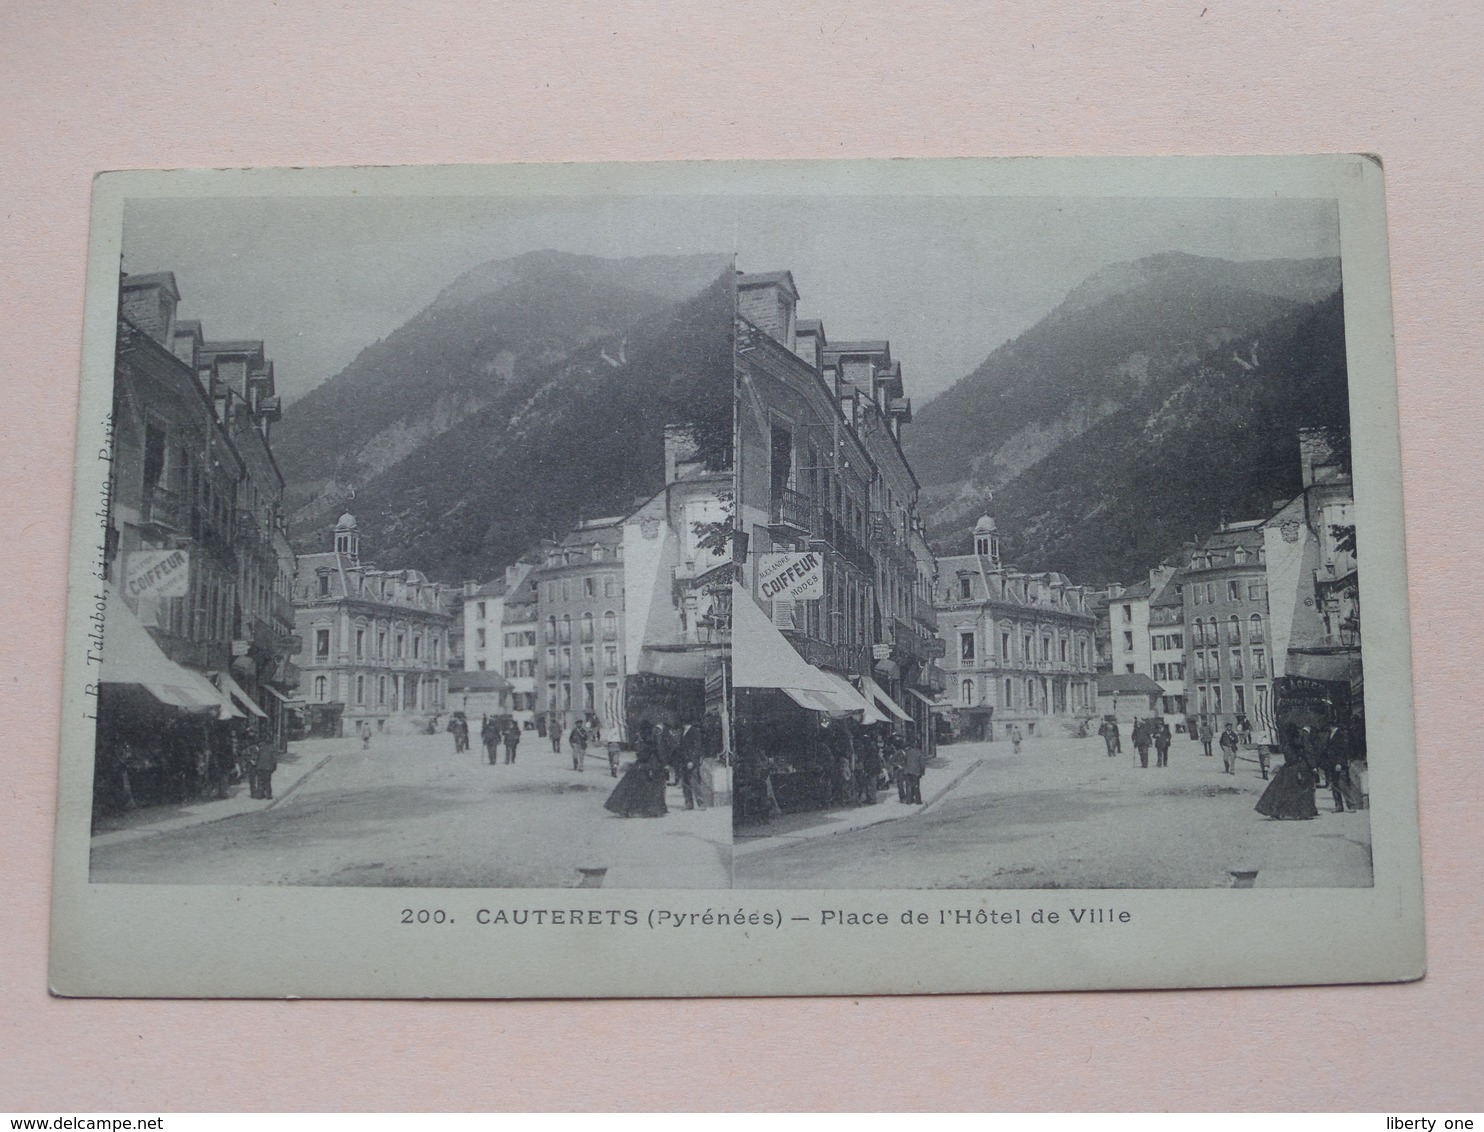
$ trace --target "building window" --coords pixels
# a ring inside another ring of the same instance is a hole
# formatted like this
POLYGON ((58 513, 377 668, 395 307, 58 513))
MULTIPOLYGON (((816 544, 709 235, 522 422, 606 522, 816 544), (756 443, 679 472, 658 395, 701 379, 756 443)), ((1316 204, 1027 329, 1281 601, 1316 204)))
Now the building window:
POLYGON ((355 655, 358 660, 364 657, 365 631, 357 628, 355 636, 355 655))
POLYGON ((386 635, 384 631, 377 634, 377 640, 376 655, 378 659, 384 658, 386 651, 386 635))
POLYGON ((1222 704, 1222 689, 1218 684, 1211 687, 1211 700, 1212 710, 1215 714, 1220 715, 1223 709, 1222 704))
POLYGON ((364 675, 357 675, 355 687, 355 700, 358 706, 364 704, 365 680, 364 675))
POLYGON ((483 627, 476 630, 476 647, 483 650, 486 646, 486 631, 483 627))
POLYGON ((1203 600, 1203 587, 1198 583, 1193 590, 1193 604, 1198 606, 1202 604, 1203 600))
POLYGON ((414 636, 412 642, 412 655, 414 659, 420 658, 420 654, 421 636, 414 636))
POLYGON ((1240 679, 1244 676, 1243 669, 1243 665, 1242 650, 1239 648, 1232 648, 1229 655, 1230 667, 1229 675, 1234 679, 1240 679))
POLYGON ((1008 709, 1013 706, 1013 681, 1007 677, 1004 681, 1004 707, 1008 709))
POLYGON ((1135 665, 1131 662, 1127 662, 1125 665, 1125 672, 1128 674, 1133 674, 1135 671, 1135 665))
POLYGON ((330 630, 326 628, 315 629, 315 654, 317 659, 328 659, 330 655, 330 630))
POLYGON ((1251 583, 1248 588, 1248 597, 1250 601, 1261 601, 1266 599, 1266 586, 1262 583, 1251 583))
POLYGON ((1240 583, 1235 580, 1228 580, 1227 585, 1227 601, 1241 601, 1240 583))
POLYGON ((1267 675, 1266 666, 1266 654, 1265 649, 1255 647, 1252 651, 1252 675, 1258 677, 1264 677, 1267 675))
POLYGON ((1043 636, 1041 639, 1040 659, 1044 662, 1050 660, 1050 638, 1043 636))
POLYGON ((617 651, 616 646, 605 646, 604 653, 604 671, 607 673, 613 673, 617 671, 617 651))
POLYGON ((476 662, 477 666, 477 670, 482 671, 486 670, 486 660, 481 659, 476 662))
POLYGON ((563 683, 561 687, 561 706, 563 711, 570 711, 572 707, 571 683, 563 683))
POLYGON ((559 625, 560 637, 560 642, 564 644, 570 643, 572 639, 571 618, 569 614, 564 614, 559 625))
POLYGON ((1132 622, 1132 609, 1131 604, 1123 604, 1122 609, 1123 619, 1126 624, 1132 622))
POLYGON ((1068 641, 1064 638, 1059 639, 1059 660, 1063 663, 1067 662, 1068 658, 1068 641))
POLYGON ((960 653, 961 661, 971 663, 975 660, 975 637, 973 632, 960 632, 960 653))
POLYGON ((963 600, 968 600, 972 598, 972 579, 969 575, 964 575, 959 578, 960 586, 960 598, 963 600))
POLYGON ((330 575, 321 573, 318 577, 318 592, 319 596, 328 596, 330 592, 330 575))
POLYGON ((973 682, 969 679, 965 679, 961 681, 960 690, 961 703, 968 705, 973 704, 973 682))
MULTIPOLYGON (((595 577, 588 576, 583 578, 584 593, 584 597, 591 598, 595 596, 595 577)), ((595 549, 595 555, 598 550, 595 549)))
POLYGON ((568 579, 561 579, 560 584, 561 601, 565 602, 570 600, 569 583, 568 579))
POLYGON ((387 689, 385 676, 378 677, 377 692, 377 704, 384 706, 386 703, 386 693, 387 689))
POLYGON ((1009 662, 1011 653, 1011 636, 1009 632, 1001 632, 1001 651, 1002 659, 1009 662))
POLYGON ((613 640, 617 638, 616 619, 616 614, 611 610, 605 612, 603 616, 603 636, 605 640, 613 640))
POLYGON ((327 690, 327 678, 323 675, 314 677, 314 692, 316 702, 326 702, 327 690))
POLYGON ((594 641, 594 618, 592 612, 585 612, 582 617, 582 623, 581 630, 583 642, 588 643, 594 641))
POLYGON ((1228 625, 1229 639, 1229 644, 1241 644, 1241 625, 1239 617, 1234 614, 1230 616, 1228 625))
POLYGON ((1124 631, 1122 635, 1123 637, 1123 646, 1125 651, 1132 651, 1134 644, 1132 631, 1124 631))
POLYGON ((1023 642, 1022 661, 1026 664, 1030 664, 1034 658, 1033 639, 1030 634, 1023 635, 1023 642))
POLYGON ((1235 685, 1233 691, 1233 709, 1236 714, 1241 715, 1245 715, 1245 688, 1241 685, 1235 685))
POLYGON ((614 579, 610 576, 604 578, 603 591, 605 597, 612 597, 614 593, 614 579))
POLYGON ((1264 643, 1264 633, 1263 620, 1261 616, 1257 614, 1252 614, 1249 620, 1250 626, 1249 638, 1252 643, 1264 643))
POLYGON ((1215 604, 1215 586, 1214 582, 1207 582, 1205 585, 1205 595, 1207 604, 1215 604))
POLYGON ((546 655, 546 667, 548 672, 555 672, 557 667, 557 654, 555 649, 548 649, 546 655))
POLYGON ((589 682, 583 684, 583 709, 590 712, 595 709, 595 687, 593 683, 589 682))

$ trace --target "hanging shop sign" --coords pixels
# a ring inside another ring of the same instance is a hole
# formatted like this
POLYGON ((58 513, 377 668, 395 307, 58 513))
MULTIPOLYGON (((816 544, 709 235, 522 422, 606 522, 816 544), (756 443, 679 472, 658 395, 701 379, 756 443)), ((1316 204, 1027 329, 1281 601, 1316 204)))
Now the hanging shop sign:
POLYGON ((789 601, 821 599, 824 595, 823 557, 817 552, 762 553, 758 558, 759 595, 764 601, 782 600, 789 601))
POLYGON ((126 556, 123 587, 126 594, 132 599, 179 597, 189 594, 189 555, 184 549, 164 550, 135 551, 126 556))

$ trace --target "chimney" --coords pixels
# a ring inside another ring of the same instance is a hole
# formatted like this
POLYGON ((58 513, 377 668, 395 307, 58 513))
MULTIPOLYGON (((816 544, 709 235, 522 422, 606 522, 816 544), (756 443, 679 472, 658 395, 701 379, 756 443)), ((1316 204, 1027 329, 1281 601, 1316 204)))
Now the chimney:
POLYGON ((737 279, 737 305, 739 314, 792 352, 796 352, 796 311, 799 295, 790 272, 786 270, 756 274, 739 273, 737 279))
POLYGON ((121 285, 120 314, 167 349, 173 349, 176 310, 180 297, 172 272, 160 272, 140 275, 125 275, 121 285))

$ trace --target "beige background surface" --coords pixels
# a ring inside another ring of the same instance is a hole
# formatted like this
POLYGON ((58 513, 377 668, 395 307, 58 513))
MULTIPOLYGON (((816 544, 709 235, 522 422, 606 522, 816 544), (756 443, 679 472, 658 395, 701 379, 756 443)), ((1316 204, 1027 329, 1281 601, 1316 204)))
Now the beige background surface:
POLYGON ((1481 536, 1479 345, 1484 17, 1477 6, 1435 3, 849 4, 589 3, 547 12, 533 4, 18 4, 0 6, 0 232, 5 289, 0 308, 0 567, 4 570, 0 848, 6 900, 0 922, 0 1109, 760 1108, 1480 1108, 1484 1065, 1481 768, 1474 558, 1481 536), (1378 151, 1387 163, 1407 510, 1430 971, 1423 983, 1374 988, 780 1001, 525 1003, 98 1002, 49 999, 45 964, 66 553, 89 183, 95 170, 120 167, 1058 153, 1289 152, 1378 151))

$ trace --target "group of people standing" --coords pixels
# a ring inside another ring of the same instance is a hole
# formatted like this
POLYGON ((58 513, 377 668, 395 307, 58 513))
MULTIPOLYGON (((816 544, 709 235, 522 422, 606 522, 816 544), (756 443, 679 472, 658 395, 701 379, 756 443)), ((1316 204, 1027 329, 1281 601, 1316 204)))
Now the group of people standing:
MULTIPOLYGON (((606 809, 623 817, 658 817, 670 812, 665 796, 668 785, 679 785, 682 790, 686 810, 706 809, 714 805, 714 790, 708 765, 707 729, 692 722, 675 727, 659 722, 646 721, 639 724, 635 744, 636 756, 604 804, 606 809)), ((610 754, 611 767, 616 775, 616 754, 610 754)), ((577 746, 574 727, 573 747, 577 746)), ((610 745, 610 752, 616 752, 616 747, 610 745)))
POLYGON ((511 717, 502 717, 485 715, 482 719, 480 734, 489 765, 497 765, 499 758, 499 749, 503 744, 504 752, 504 764, 509 765, 515 763, 519 744, 521 739, 521 729, 519 723, 511 717))
POLYGON ((906 745, 890 723, 863 725, 851 720, 838 720, 825 717, 822 724, 827 748, 832 762, 828 801, 840 805, 876 805, 879 790, 894 783, 897 789, 899 802, 906 804, 921 804, 921 779, 926 767, 920 747, 906 745))
POLYGON ((1315 792, 1324 783, 1331 791, 1336 813, 1363 808, 1365 803, 1363 787, 1354 765, 1358 760, 1350 733, 1336 722, 1316 728, 1289 723, 1283 729, 1279 748, 1285 759, 1254 808, 1257 812, 1274 820, 1311 819, 1318 815, 1315 792))

